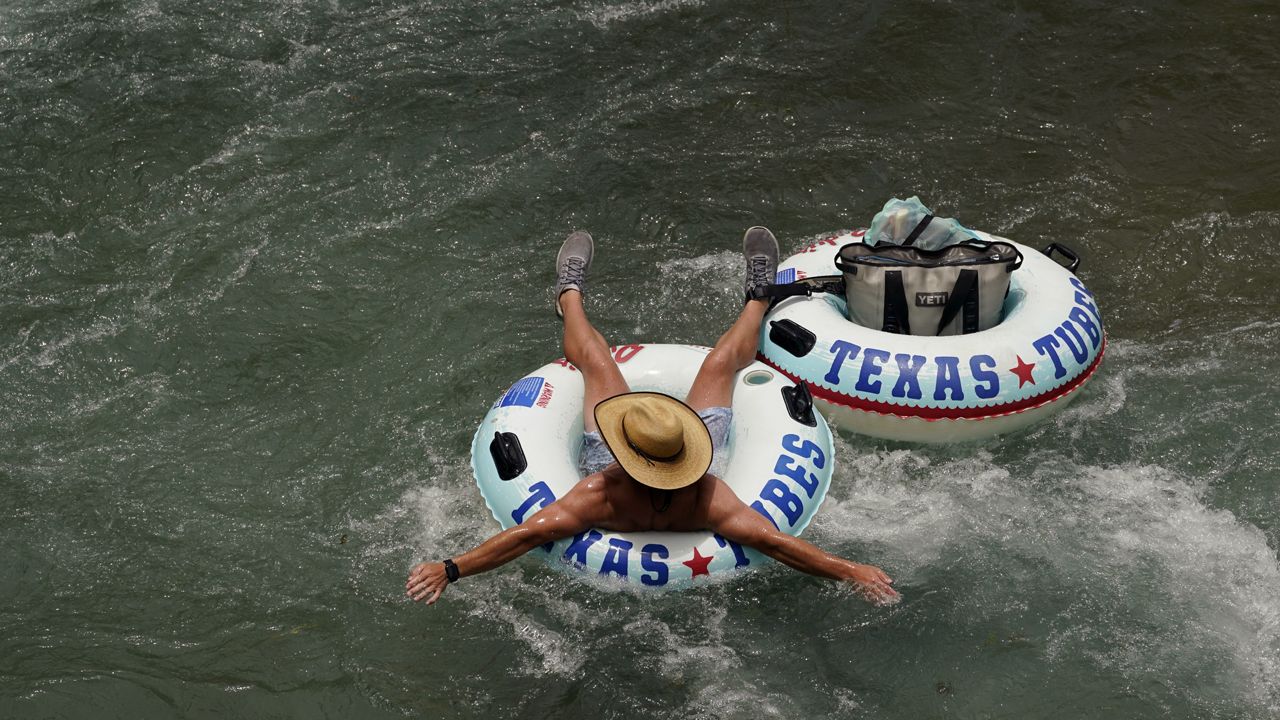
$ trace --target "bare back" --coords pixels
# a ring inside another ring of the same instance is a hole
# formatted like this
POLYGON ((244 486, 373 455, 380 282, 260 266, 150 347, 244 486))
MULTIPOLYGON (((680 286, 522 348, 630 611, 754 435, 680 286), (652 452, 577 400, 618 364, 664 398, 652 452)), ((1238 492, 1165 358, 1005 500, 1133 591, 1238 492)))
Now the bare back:
POLYGON ((584 479, 560 501, 568 500, 577 507, 584 508, 592 526, 615 532, 661 531, 686 532, 711 529, 709 513, 713 498, 718 495, 717 489, 722 488, 732 495, 731 490, 713 475, 707 474, 690 486, 672 491, 661 491, 640 484, 627 475, 616 463, 584 479))

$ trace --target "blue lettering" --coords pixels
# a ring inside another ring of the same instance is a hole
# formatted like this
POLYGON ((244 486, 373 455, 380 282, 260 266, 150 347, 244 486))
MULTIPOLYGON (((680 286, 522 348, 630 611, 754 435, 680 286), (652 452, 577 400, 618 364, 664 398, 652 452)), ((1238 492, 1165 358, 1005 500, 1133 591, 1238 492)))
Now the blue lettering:
POLYGON ((927 360, 924 356, 900 353, 895 356, 899 371, 898 379, 892 390, 892 395, 897 398, 921 399, 923 395, 918 378, 919 372, 927 360))
POLYGON ((1055 330, 1055 334, 1060 337, 1071 352, 1077 363, 1082 363, 1087 359, 1088 354, 1084 339, 1071 321, 1067 319, 1055 330), (1067 337, 1069 332, 1071 337, 1067 337))
POLYGON ((1090 297, 1094 297, 1094 294, 1090 291, 1087 288, 1078 278, 1074 276, 1070 278, 1070 282, 1079 290, 1086 294, 1090 297))
POLYGON ((611 538, 599 571, 600 576, 612 573, 624 578, 628 577, 628 563, 630 550, 633 546, 632 542, 618 538, 611 538))
POLYGON ((581 566, 587 564, 587 554, 590 547, 602 539, 602 534, 595 530, 588 530, 587 532, 576 534, 563 555, 564 560, 581 566))
POLYGON ((963 388, 961 384, 959 366, 959 358, 951 356, 936 356, 934 360, 939 370, 935 385, 934 400, 946 400, 946 391, 951 390, 951 399, 959 401, 964 400, 963 388))
POLYGON ((1099 347, 1102 339, 1100 330, 1088 313, 1078 307, 1073 308, 1069 316, 1081 326, 1088 337, 1094 349, 1099 347))
POLYGON ((988 368, 994 367, 996 363, 995 359, 987 355, 976 355, 970 358, 970 372, 979 384, 975 385, 974 392, 980 399, 988 399, 998 396, 1000 388, 999 376, 988 368))
POLYGON ((882 350, 867 348, 863 354, 863 360, 858 380, 855 386, 857 391, 875 394, 880 392, 882 385, 880 380, 871 380, 882 372, 882 364, 890 358, 890 353, 882 350))
POLYGON ((527 513, 536 505, 541 508, 556 500, 554 493, 544 482, 539 481, 532 484, 529 489, 531 494, 521 505, 512 512, 511 516, 516 524, 522 523, 527 513))
POLYGON ((775 473, 795 480, 807 493, 808 497, 812 498, 819 484, 818 478, 814 475, 806 472, 804 467, 791 464, 796 460, 789 455, 783 454, 777 458, 774 469, 775 473))
POLYGON ((808 440, 802 440, 798 434, 786 434, 782 439, 782 444, 785 449, 799 457, 812 459, 815 467, 820 469, 825 466, 825 454, 820 445, 808 440))
POLYGON ((1079 290, 1075 294, 1075 302, 1080 305, 1093 314, 1100 326, 1102 324, 1100 313, 1094 301, 1095 295, 1077 278, 1073 277, 1069 280, 1079 290))
POLYGON ((669 557, 669 551, 666 546, 659 544, 646 544, 641 550, 641 565, 644 570, 653 573, 653 575, 643 574, 639 578, 642 584, 650 586, 662 586, 668 583, 668 564, 662 561, 669 557))
POLYGON ((831 367, 824 377, 825 380, 834 385, 838 385, 840 381, 839 372, 841 367, 849 357, 857 354, 862 348, 858 345, 841 340, 837 340, 832 343, 831 350, 835 355, 831 367))
POLYGON ((1051 358, 1055 368, 1055 378, 1060 379, 1066 375, 1066 371, 1061 362, 1056 349, 1059 344, 1058 338, 1051 334, 1041 337, 1032 343, 1033 347, 1043 356, 1047 356, 1051 358))
MULTIPOLYGON (((554 493, 544 482, 539 481, 532 484, 530 488, 531 495, 517 508, 512 513, 512 518, 516 524, 520 524, 531 509, 536 505, 540 508, 544 508, 556 500, 554 493)), ((555 543, 546 543, 540 547, 549 554, 553 549, 555 543)))
POLYGON ((741 545, 725 538, 718 534, 713 534, 714 538, 720 547, 729 547, 732 551, 735 558, 735 569, 741 568, 750 564, 750 561, 741 545))
POLYGON ((761 515, 771 523, 775 528, 781 530, 777 522, 758 499, 751 503, 750 507, 761 515))
POLYGON ((771 503, 780 509, 787 518, 789 525, 794 527, 803 513, 804 507, 800 497, 790 490, 786 484, 775 478, 771 478, 760 491, 759 498, 771 503))
POLYGON ((1077 292, 1075 295, 1075 299, 1076 303, 1090 312, 1098 322, 1101 325, 1101 319, 1100 312, 1095 303, 1091 302, 1088 296, 1081 292, 1077 292))

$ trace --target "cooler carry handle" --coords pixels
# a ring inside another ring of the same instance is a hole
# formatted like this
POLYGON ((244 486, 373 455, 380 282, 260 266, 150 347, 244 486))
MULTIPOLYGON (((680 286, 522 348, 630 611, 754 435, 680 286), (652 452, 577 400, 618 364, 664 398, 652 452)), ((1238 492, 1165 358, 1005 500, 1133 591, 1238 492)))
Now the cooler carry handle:
POLYGON ((884 276, 884 307, 883 322, 881 330, 885 332, 907 335, 911 334, 909 319, 909 314, 901 271, 885 271, 884 276))
POLYGON ((963 308, 964 312, 962 333, 967 334, 978 331, 978 273, 973 270, 961 270, 951 292, 934 335, 940 335, 942 331, 963 308))

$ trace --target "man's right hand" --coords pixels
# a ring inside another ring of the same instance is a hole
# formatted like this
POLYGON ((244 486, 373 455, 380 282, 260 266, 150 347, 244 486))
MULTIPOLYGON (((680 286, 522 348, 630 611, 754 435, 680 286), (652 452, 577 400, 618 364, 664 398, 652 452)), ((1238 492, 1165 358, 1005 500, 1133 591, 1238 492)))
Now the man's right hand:
POLYGON ((900 601, 901 595, 891 587, 893 580, 878 567, 849 561, 850 569, 844 579, 854 585, 858 593, 870 602, 878 606, 893 605, 900 601))
POLYGON ((433 604, 441 595, 449 583, 446 573, 445 566, 442 562, 424 562, 417 565, 411 570, 406 583, 407 595, 415 601, 422 601, 426 598, 426 604, 433 604))

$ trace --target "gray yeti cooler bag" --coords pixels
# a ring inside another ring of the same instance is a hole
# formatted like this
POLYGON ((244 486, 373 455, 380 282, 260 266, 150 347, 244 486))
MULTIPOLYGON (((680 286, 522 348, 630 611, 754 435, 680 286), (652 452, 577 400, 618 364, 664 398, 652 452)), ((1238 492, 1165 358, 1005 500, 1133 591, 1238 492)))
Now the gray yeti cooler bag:
POLYGON ((859 325, 894 333, 920 335, 956 335, 977 332, 997 325, 1002 319, 1002 308, 1010 283, 1010 274, 1022 264, 1021 253, 1010 243, 972 239, 936 250, 925 250, 907 245, 851 243, 842 247, 836 257, 836 266, 843 274, 849 319, 859 325))

